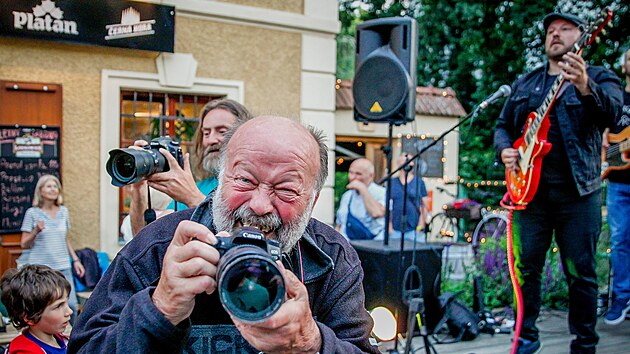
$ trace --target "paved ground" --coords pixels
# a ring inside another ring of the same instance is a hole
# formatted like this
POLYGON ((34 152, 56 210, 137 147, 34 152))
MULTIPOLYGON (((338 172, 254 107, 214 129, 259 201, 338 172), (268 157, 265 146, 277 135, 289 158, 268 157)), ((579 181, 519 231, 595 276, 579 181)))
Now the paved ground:
MULTIPOLYGON (((538 326, 541 331, 541 338, 543 345, 541 353, 546 354, 568 353, 571 339, 568 329, 565 312, 547 311, 540 316, 538 326)), ((473 341, 448 344, 434 344, 435 351, 440 354, 505 354, 510 352, 512 334, 502 334, 492 335, 483 333, 473 341)), ((630 352, 630 319, 617 326, 609 326, 603 323, 603 319, 600 318, 597 327, 601 339, 598 348, 598 353, 613 354, 625 354, 630 352)), ((412 349, 409 353, 425 354, 422 337, 414 337, 412 343, 412 349)), ((381 352, 386 353, 393 347, 393 342, 381 344, 381 352)), ((404 354, 404 345, 399 345, 398 351, 404 354)))

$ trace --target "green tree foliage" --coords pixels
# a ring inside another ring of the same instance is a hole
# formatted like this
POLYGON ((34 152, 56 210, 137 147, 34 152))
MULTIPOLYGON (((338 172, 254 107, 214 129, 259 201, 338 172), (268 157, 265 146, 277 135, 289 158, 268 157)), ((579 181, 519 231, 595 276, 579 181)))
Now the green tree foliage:
MULTIPOLYGON (((396 16, 412 16, 417 19, 419 36, 418 41, 417 72, 418 86, 452 87, 466 110, 470 112, 477 104, 504 84, 511 84, 519 75, 544 63, 544 36, 542 24, 543 16, 552 11, 572 12, 590 20, 605 6, 610 6, 615 12, 613 20, 614 26, 600 43, 585 51, 585 58, 590 64, 603 65, 620 73, 620 58, 623 48, 630 48, 630 10, 627 0, 604 1, 600 0, 583 1, 577 0, 542 0, 535 3, 523 0, 457 0, 415 0, 403 1, 369 0, 340 0, 339 16, 342 27, 338 40, 338 76, 343 79, 352 79, 354 72, 354 35, 357 24, 368 19, 396 16)), ((460 175, 466 179, 502 179, 504 167, 494 164, 493 135, 494 125, 502 104, 496 104, 481 112, 472 125, 461 126, 460 135, 463 140, 460 146, 460 175)))

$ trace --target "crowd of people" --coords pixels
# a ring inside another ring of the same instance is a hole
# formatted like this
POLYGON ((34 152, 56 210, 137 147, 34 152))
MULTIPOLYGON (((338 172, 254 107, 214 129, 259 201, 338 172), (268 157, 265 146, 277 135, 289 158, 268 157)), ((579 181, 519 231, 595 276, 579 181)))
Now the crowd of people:
MULTIPOLYGON (((362 266, 351 242, 358 240, 383 240, 386 229, 390 237, 425 242, 424 233, 428 219, 427 191, 422 176, 413 174, 411 157, 401 153, 396 160, 400 171, 391 180, 391 219, 385 221, 386 189, 374 182, 375 164, 364 157, 353 161, 348 170, 348 183, 337 210, 334 228, 315 219, 311 215, 328 175, 328 151, 322 132, 288 118, 275 116, 253 116, 237 101, 222 99, 209 102, 201 112, 194 143, 193 158, 185 154, 182 167, 166 150, 160 150, 171 166, 167 172, 153 174, 127 187, 131 197, 129 218, 123 226, 128 244, 120 251, 76 319, 78 308, 72 270, 80 276, 86 272, 67 236, 70 225, 68 209, 64 206, 61 184, 57 177, 45 174, 37 182, 32 208, 27 210, 21 227, 23 252, 16 268, 5 273, 1 281, 2 299, 16 328, 26 328, 10 345, 8 352, 84 353, 111 352, 143 352, 160 353, 213 351, 217 341, 244 352, 379 353, 370 340, 373 321, 365 308, 362 266), (280 250, 278 264, 287 296, 269 318, 251 322, 225 312, 218 289, 222 255, 214 246, 220 237, 228 237, 244 226, 260 229, 266 239, 276 241, 280 250), (145 217, 148 209, 155 209, 156 221, 145 217), (73 326, 70 339, 63 334, 69 324, 73 326)), ((547 116, 549 127, 546 140, 553 145, 543 162, 536 194, 523 210, 514 211, 513 227, 517 270, 524 300, 523 328, 518 339, 518 354, 538 353, 542 347, 536 323, 541 307, 541 274, 552 239, 557 243, 569 289, 569 329, 573 336, 570 353, 595 353, 599 338, 596 331, 598 290, 595 269, 595 250, 602 226, 601 158, 603 153, 619 152, 616 145, 630 124, 630 49, 624 53, 625 91, 614 72, 588 63, 571 49, 583 30, 583 21, 577 16, 554 12, 544 17, 546 64, 517 78, 498 118, 494 138, 496 152, 508 170, 518 171, 521 154, 513 145, 522 136, 529 114, 541 105, 559 74, 566 80, 566 88, 559 92, 547 116)), ((630 308, 630 169, 609 170, 606 196, 612 248, 613 299, 604 320, 609 325, 621 324, 630 308)), ((147 141, 137 141, 132 149, 147 145, 147 141)))

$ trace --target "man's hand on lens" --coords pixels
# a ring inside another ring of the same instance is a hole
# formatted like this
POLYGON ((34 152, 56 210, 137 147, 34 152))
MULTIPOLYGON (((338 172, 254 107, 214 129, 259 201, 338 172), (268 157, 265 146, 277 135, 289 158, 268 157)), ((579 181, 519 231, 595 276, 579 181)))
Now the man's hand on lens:
POLYGON ((200 204, 206 197, 197 187, 193 176, 190 164, 190 156, 188 153, 184 155, 183 161, 184 169, 180 166, 175 158, 166 150, 161 148, 159 151, 164 155, 169 165, 169 171, 152 175, 147 178, 149 186, 168 195, 177 201, 185 204, 189 207, 194 207, 200 204))
MULTIPOLYGON (((146 209, 146 199, 147 183, 145 179, 140 179, 138 182, 130 184, 127 187, 130 193, 132 200, 138 199, 140 198, 144 198, 144 206, 146 209)), ((149 145, 148 141, 142 140, 136 140, 133 145, 129 146, 128 149, 141 150, 146 150, 142 147, 149 145)))
POLYGON ((251 324, 242 322, 233 316, 232 319, 241 334, 254 348, 265 353, 283 353, 292 352, 315 353, 321 349, 322 341, 320 330, 314 320, 310 309, 307 289, 300 281, 293 272, 287 270, 282 266, 281 262, 277 262, 282 270, 286 286, 287 299, 273 316, 260 323, 251 324))
MULTIPOLYGON (((211 295, 216 289, 216 276, 219 253, 215 248, 208 245, 217 243, 215 235, 203 225, 191 221, 185 220, 178 225, 173 238, 165 254, 159 282, 152 296, 153 302, 160 312, 175 326, 190 316, 194 307, 196 295, 205 292, 211 295), (195 242, 194 238, 200 240, 195 242)), ((224 237, 225 231, 217 235, 224 237)))

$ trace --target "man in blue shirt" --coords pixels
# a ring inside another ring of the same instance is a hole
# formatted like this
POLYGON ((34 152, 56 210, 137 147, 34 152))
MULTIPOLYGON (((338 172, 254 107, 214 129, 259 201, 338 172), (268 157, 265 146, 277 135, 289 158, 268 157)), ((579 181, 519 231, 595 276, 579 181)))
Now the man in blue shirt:
MULTIPOLYGON (((233 100, 225 99, 211 101, 204 106, 200 114, 201 120, 195 133, 194 156, 194 171, 198 181, 196 183, 191 166, 189 154, 184 155, 184 168, 182 168, 168 151, 161 149, 160 151, 167 159, 170 169, 166 172, 154 174, 129 187, 131 197, 130 214, 132 228, 134 236, 145 225, 144 214, 148 207, 146 184, 157 190, 167 194, 174 199, 166 209, 181 210, 199 205, 217 185, 216 177, 220 150, 226 133, 235 124, 250 119, 251 115, 244 106, 233 100)), ((145 141, 137 141, 134 145, 139 146, 149 144, 145 141)))
MULTIPOLYGON (((406 167, 398 172, 398 178, 392 178, 391 201, 392 206, 390 227, 392 239, 399 238, 404 234, 405 239, 425 242, 424 234, 420 232, 426 227, 426 214, 429 209, 425 207, 428 202, 428 195, 424 181, 420 178, 415 178, 412 169, 408 171, 406 167), (403 226, 403 207, 405 204, 405 221, 403 226), (406 198, 404 201, 405 189, 406 187, 406 198)), ((398 167, 402 166, 407 160, 407 155, 403 154, 397 159, 398 167)), ((413 164, 410 164, 409 167, 413 168, 413 164)))
POLYGON ((349 183, 346 188, 348 189, 342 196, 339 208, 336 215, 336 229, 343 235, 350 239, 356 239, 356 237, 347 233, 347 223, 350 212, 371 234, 368 238, 377 239, 382 239, 385 223, 384 217, 385 211, 385 189, 373 182, 374 176, 374 166, 368 159, 363 158, 353 161, 350 166, 348 175, 349 179, 349 183))

